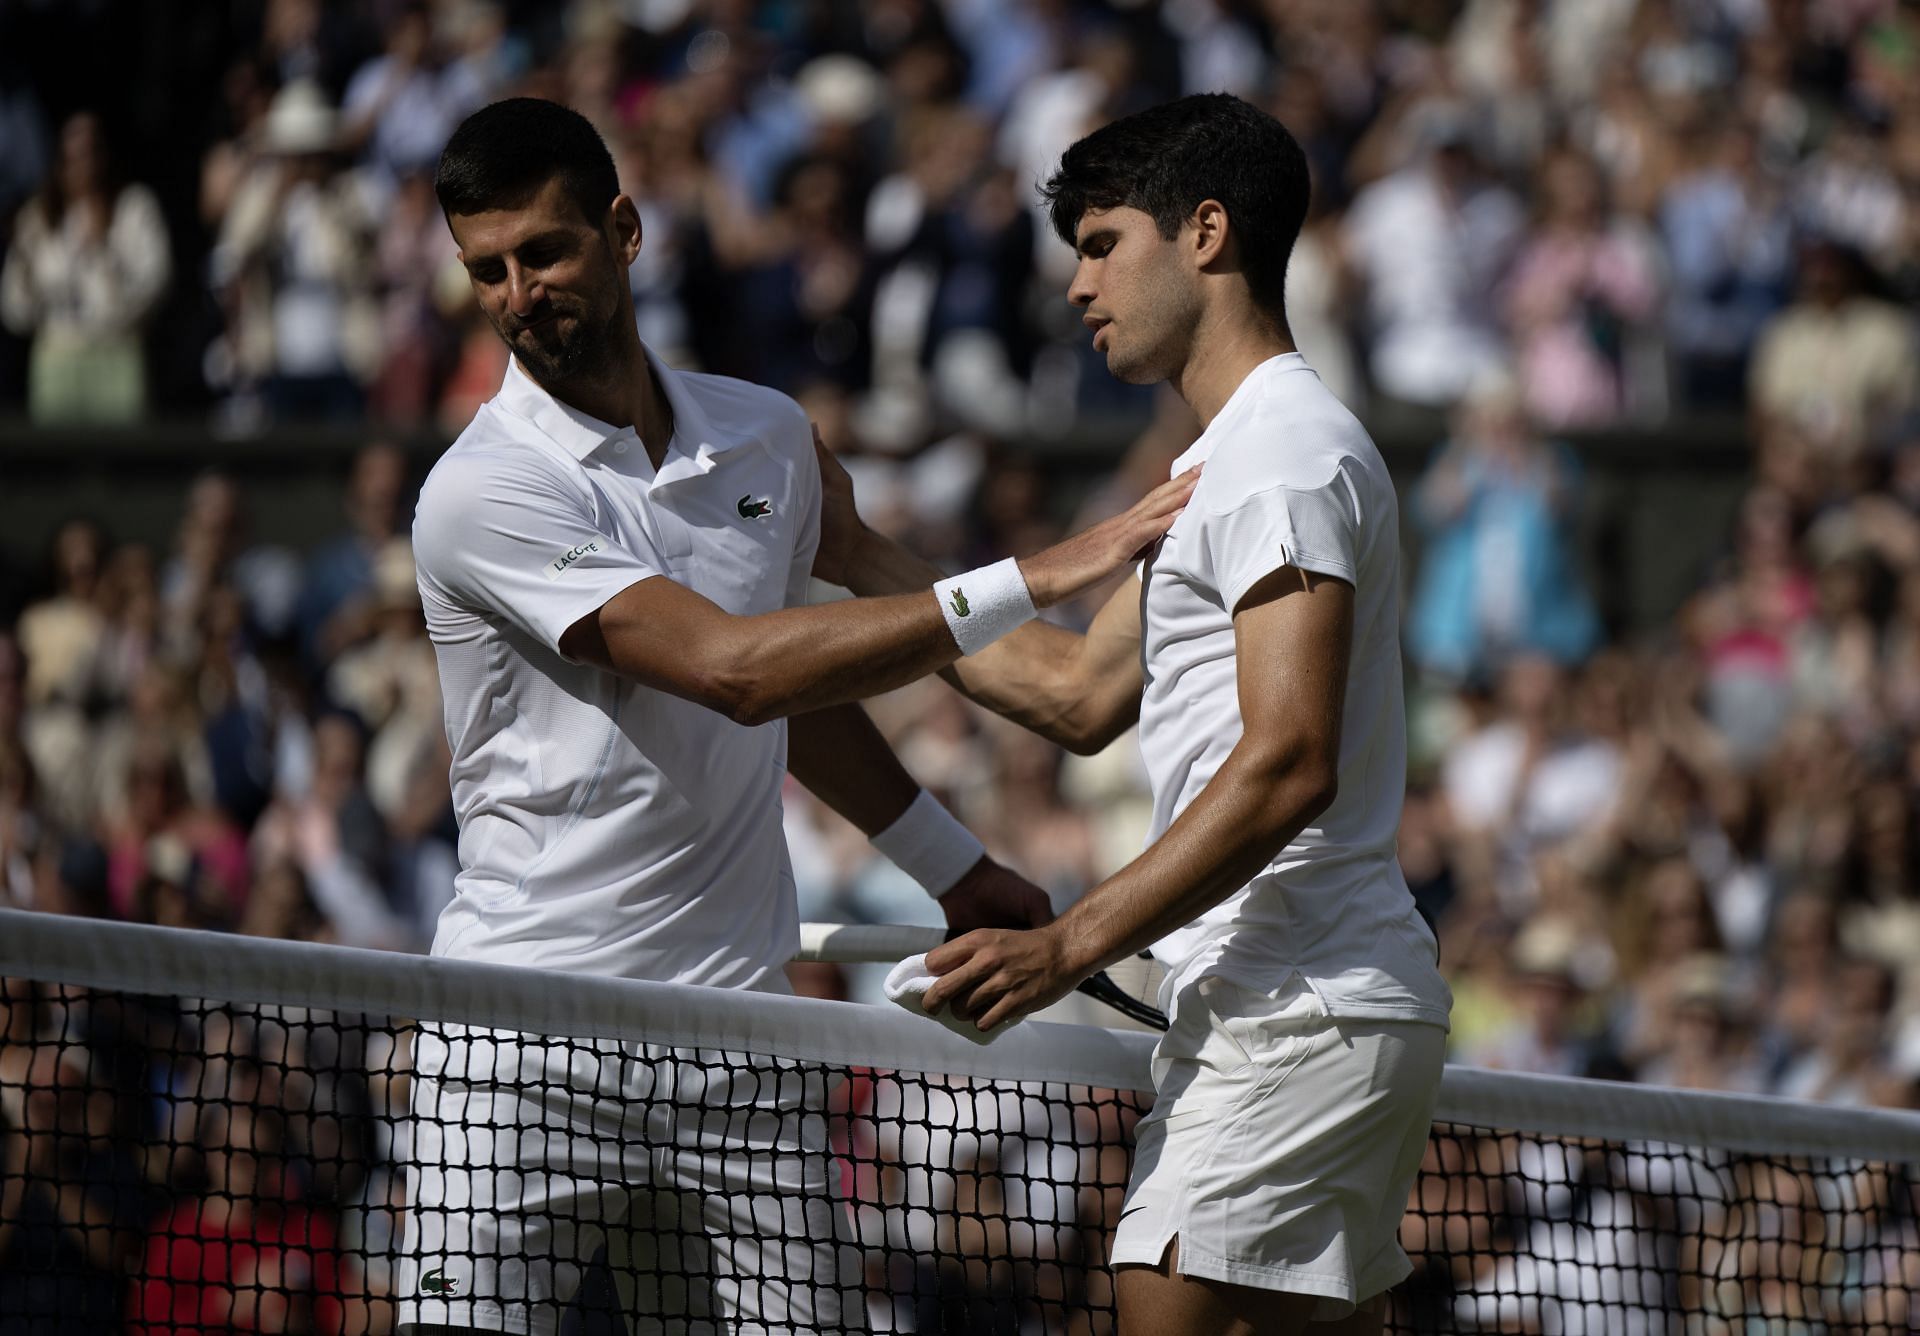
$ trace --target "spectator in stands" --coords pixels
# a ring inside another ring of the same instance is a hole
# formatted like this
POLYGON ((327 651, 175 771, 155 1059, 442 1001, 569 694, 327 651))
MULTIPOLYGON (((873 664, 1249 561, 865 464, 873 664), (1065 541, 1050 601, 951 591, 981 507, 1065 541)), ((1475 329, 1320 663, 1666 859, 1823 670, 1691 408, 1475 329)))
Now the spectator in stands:
POLYGON ((1011 176, 988 162, 989 128, 970 112, 956 107, 929 108, 903 129, 905 169, 881 181, 867 203, 863 243, 878 266, 873 301, 879 336, 874 339, 871 373, 876 392, 899 418, 898 432, 924 433, 931 407, 928 372, 939 389, 941 412, 985 429, 1019 430, 1025 425, 1024 327, 1019 317, 1033 253, 1032 214, 1014 189, 1011 176))
POLYGON ((1591 1010, 1592 981, 1583 977, 1578 930, 1563 920, 1542 918, 1535 920, 1514 940, 1509 964, 1512 1018, 1505 1026, 1460 1056, 1469 1065, 1550 1075, 1587 1077, 1618 1074, 1618 1065, 1591 1010))
POLYGON ((97 524, 78 518, 59 525, 52 544, 52 593, 27 607, 17 621, 15 649, 24 668, 21 697, 20 739, 37 772, 46 778, 43 787, 50 814, 68 826, 84 825, 92 813, 90 778, 81 762, 92 741, 91 711, 101 690, 100 674, 109 625, 101 604, 102 571, 107 559, 105 534, 97 524))
POLYGON ((1835 972, 1832 991, 1824 1007, 1816 1046, 1780 1073, 1776 1094, 1848 1104, 1867 1104, 1874 1094, 1887 1057, 1888 1017, 1894 1001, 1895 980, 1888 966, 1878 961, 1858 958, 1840 962, 1835 972))
POLYGON ((148 669, 162 662, 167 652, 162 636, 173 628, 163 628, 156 559, 153 550, 142 542, 121 543, 109 553, 97 596, 107 623, 97 675, 97 692, 108 709, 123 709, 148 669))
POLYGON ((1886 143, 1888 127, 1861 115, 1842 115, 1828 126, 1815 151, 1800 165, 1795 183, 1796 206, 1804 227, 1816 237, 1826 238, 1867 265, 1893 267, 1907 260, 1902 252, 1908 208, 1886 143))
POLYGON ((1408 506, 1424 534, 1424 545, 1409 613, 1408 639, 1411 656, 1424 670, 1458 682, 1484 676, 1511 653, 1540 653, 1566 664, 1576 663, 1598 644, 1601 628, 1566 538, 1579 504, 1578 462, 1567 447, 1541 440, 1529 425, 1518 385, 1505 371, 1489 371, 1475 380, 1455 415, 1456 429, 1420 480, 1408 506))
POLYGON ((1866 737, 1878 723, 1875 674, 1880 631, 1875 616, 1883 572, 1867 552, 1851 547, 1829 552, 1815 575, 1815 600, 1810 615, 1795 627, 1789 642, 1793 696, 1795 708, 1824 714, 1842 724, 1856 737, 1866 737))
POLYGON ((337 657, 327 677, 327 696, 362 720, 370 732, 366 761, 368 797, 385 820, 395 819, 405 804, 414 773, 425 757, 438 755, 443 732, 437 665, 421 608, 411 549, 406 539, 391 539, 375 561, 372 596, 376 607, 374 635, 337 657))
POLYGON ((437 207, 429 171, 413 171, 400 177, 374 246, 381 290, 381 343, 386 352, 370 390, 370 412, 378 421, 421 422, 431 419, 435 390, 454 355, 452 333, 442 312, 450 264, 457 273, 456 249, 437 207))
POLYGON ((823 154, 804 154, 789 161, 774 180, 772 208, 759 245, 737 275, 738 308, 728 314, 736 332, 732 355, 745 367, 745 377, 789 392, 817 379, 855 385, 862 377, 867 351, 864 330, 864 266, 857 235, 857 186, 848 163, 823 154))
POLYGON ((1374 385, 1388 397, 1421 405, 1450 406, 1482 375, 1506 364, 1506 350, 1490 298, 1524 221, 1511 193, 1485 175, 1474 152, 1463 109, 1433 101, 1402 123, 1413 144, 1408 163, 1359 192, 1348 215, 1345 239, 1346 259, 1364 283, 1371 349, 1370 369, 1374 385))
POLYGON ((1727 960, 1712 953, 1700 953, 1687 962, 1667 997, 1673 1012, 1667 1021, 1664 1047, 1641 1062, 1635 1076, 1648 1084, 1689 1089, 1764 1093, 1768 1078, 1753 1048, 1743 1000, 1737 995, 1727 960))
MULTIPOLYGON (((233 478, 211 470, 196 478, 189 490, 175 539, 174 550, 158 576, 163 618, 169 626, 203 634, 209 602, 228 589, 241 599, 248 631, 275 639, 289 631, 301 581, 300 562, 287 547, 250 541, 244 498, 233 478)), ((182 643, 183 658, 191 647, 182 643)))
POLYGON ((407 467, 404 455, 395 447, 378 441, 356 452, 343 499, 348 528, 320 545, 311 556, 295 616, 301 647, 309 669, 316 672, 345 650, 373 632, 376 612, 373 596, 375 563, 390 542, 404 537, 410 518, 406 503, 407 467))
POLYGON ((1790 221, 1785 210, 1781 185, 1759 160, 1753 132, 1739 122, 1703 118, 1688 138, 1688 165, 1679 171, 1661 202, 1659 220, 1672 267, 1667 333, 1685 403, 1706 406, 1727 406, 1741 401, 1749 351, 1764 324, 1785 300, 1791 262, 1790 221))
POLYGON ((36 200, 21 213, 0 274, 0 315, 13 332, 33 339, 27 407, 35 421, 134 422, 147 409, 144 326, 167 288, 172 266, 169 237, 157 198, 145 185, 121 181, 99 115, 85 110, 70 117, 61 129, 57 160, 36 200))
POLYGON ((1658 304, 1658 267, 1653 240, 1643 227, 1610 213, 1598 165, 1578 149, 1561 146, 1538 166, 1534 222, 1506 282, 1503 303, 1528 410, 1533 419, 1552 429, 1609 425, 1636 407, 1659 407, 1664 386, 1646 384, 1648 359, 1645 333, 1658 304))
POLYGON ((1833 241, 1816 240, 1802 247, 1794 302, 1779 313, 1760 331, 1750 382, 1751 404, 1756 415, 1793 421, 1828 451, 1846 456, 1875 444, 1920 402, 1920 348, 1913 313, 1868 291, 1869 272, 1860 253, 1833 241))
POLYGON ((1585 732, 1573 713, 1565 670, 1543 655, 1523 655, 1509 662, 1501 676, 1496 708, 1487 722, 1461 739, 1443 762, 1443 784, 1463 862, 1495 892, 1509 913, 1527 914, 1537 893, 1536 858, 1541 852, 1602 829, 1619 797, 1618 784, 1624 760, 1617 741, 1585 732))
POLYGON ((493 91, 485 65, 451 59, 434 32, 433 10, 416 0, 395 8, 386 23, 385 52, 362 65, 347 86, 342 105, 341 149, 363 156, 372 171, 372 187, 390 197, 404 178, 431 172, 448 137, 463 117, 486 102, 493 91))
POLYGON ((261 861, 243 912, 235 927, 243 934, 292 941, 329 942, 338 940, 324 912, 315 900, 297 861, 284 857, 261 861))
POLYGON ((1782 899, 1776 910, 1763 964, 1759 1029, 1770 1077, 1777 1078, 1780 1071, 1812 1050, 1826 1021, 1834 976, 1839 963, 1838 918, 1833 902, 1820 895, 1798 891, 1782 899))
MULTIPOLYGON (((50 907, 38 904, 36 864, 41 852, 42 835, 37 805, 36 778, 30 759, 17 739, 0 734, 0 907, 13 908, 50 907)), ((0 643, 0 655, 6 654, 10 647, 0 643)))
POLYGON ((355 1265, 339 1251, 337 1226, 329 1215, 302 1204, 288 1178, 282 1121, 279 1115, 241 1103, 210 1104, 200 1121, 198 1142, 205 1189, 158 1220, 147 1241, 144 1265, 137 1275, 127 1317, 130 1336, 185 1336, 211 1329, 334 1336, 366 1330, 364 1296, 355 1265))
POLYGON ((337 113, 319 84, 303 80, 285 86, 275 96, 262 126, 262 153, 236 186, 208 265, 214 288, 228 314, 227 351, 239 383, 262 397, 265 410, 278 417, 352 420, 364 407, 363 389, 380 355, 371 256, 373 221, 356 179, 341 168, 337 113))
POLYGON ((1682 856, 1672 856, 1632 871, 1613 908, 1612 935, 1623 981, 1629 986, 1622 991, 1613 1026, 1622 1057, 1636 1065, 1669 1051, 1677 997, 1703 983, 1702 956, 1721 957, 1723 949, 1713 908, 1697 870, 1682 856))
POLYGON ((0 1314, 6 1315, 8 1336, 116 1336, 127 1274, 137 1256, 151 1201, 139 1161, 140 1143, 125 1118, 125 1099, 102 1082, 103 1065, 84 1039, 83 1013, 53 1014, 48 986, 16 980, 0 980, 0 1249, 0 1314), (41 1042, 50 1031, 67 1036, 60 1045, 41 1042))
POLYGON ((1791 702, 1789 645, 1797 628, 1814 609, 1815 588, 1797 544, 1792 500, 1774 488, 1756 487, 1740 504, 1732 557, 1717 578, 1694 597, 1682 613, 1681 624, 1704 671, 1703 709, 1735 766, 1750 767, 1768 754, 1786 721, 1791 702))
POLYGON ((299 868, 335 939, 356 946, 409 947, 418 945, 411 930, 398 919, 386 893, 388 837, 385 825, 363 786, 364 734, 362 722, 338 710, 321 717, 313 728, 313 767, 305 792, 281 792, 260 819, 253 836, 253 857, 262 864, 290 861, 299 868))
POLYGON ((194 925, 221 926, 231 922, 243 907, 249 884, 246 845, 243 835, 217 810, 192 799, 179 750, 157 729, 134 737, 127 762, 124 803, 112 817, 108 890, 117 914, 150 922, 156 902, 142 903, 141 890, 175 890, 188 895, 194 925))

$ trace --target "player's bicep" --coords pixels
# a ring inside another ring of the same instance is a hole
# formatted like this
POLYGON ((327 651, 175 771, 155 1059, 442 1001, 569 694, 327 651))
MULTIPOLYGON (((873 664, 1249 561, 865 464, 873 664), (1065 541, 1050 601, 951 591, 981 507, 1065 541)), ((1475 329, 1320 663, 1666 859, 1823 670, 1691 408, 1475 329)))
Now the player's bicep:
POLYGON ((1260 578, 1240 601, 1234 614, 1238 696, 1246 742, 1277 765, 1304 767, 1329 779, 1337 772, 1342 717, 1352 639, 1354 587, 1344 579, 1285 565, 1260 578))
POLYGON ((697 592, 668 578, 651 578, 632 584, 578 619, 561 635, 560 652, 579 662, 590 663, 647 685, 716 709, 725 709, 727 665, 733 656, 732 637, 740 620, 697 592))

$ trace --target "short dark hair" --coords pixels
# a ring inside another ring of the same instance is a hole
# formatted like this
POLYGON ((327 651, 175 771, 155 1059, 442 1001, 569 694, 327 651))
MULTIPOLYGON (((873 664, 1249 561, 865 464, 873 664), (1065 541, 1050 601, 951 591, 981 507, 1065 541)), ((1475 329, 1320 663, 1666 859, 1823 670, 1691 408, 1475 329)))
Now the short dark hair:
POLYGON ((523 205, 556 177, 564 182, 566 192, 585 218, 597 224, 621 190, 611 153, 592 123, 576 111, 549 100, 521 97, 492 103, 468 116, 453 133, 441 155, 435 179, 435 191, 446 215, 466 215, 523 205))
POLYGON ((1055 232, 1071 246, 1084 212, 1124 206, 1151 215, 1162 238, 1172 239, 1202 201, 1211 198, 1223 204, 1239 242, 1240 261, 1256 304, 1278 317, 1284 310, 1286 264, 1308 211, 1310 182, 1305 152, 1279 121, 1231 94, 1215 93, 1189 96, 1126 116, 1080 139, 1067 150, 1058 169, 1041 189, 1055 232))

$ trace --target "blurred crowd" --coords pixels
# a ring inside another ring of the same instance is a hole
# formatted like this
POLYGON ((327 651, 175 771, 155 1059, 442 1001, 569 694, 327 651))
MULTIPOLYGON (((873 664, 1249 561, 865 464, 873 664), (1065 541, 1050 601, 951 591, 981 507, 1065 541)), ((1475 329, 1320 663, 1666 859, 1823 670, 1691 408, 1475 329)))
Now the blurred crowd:
MULTIPOLYGON (((1290 270, 1292 331, 1316 369, 1364 417, 1418 409, 1447 424, 1418 483, 1405 490, 1410 766, 1400 857, 1455 988, 1453 1060, 1487 1067, 1920 1107, 1920 6, 1891 0, 935 0, 749 5, 716 0, 458 0, 181 6, 175 39, 115 53, 128 95, 57 77, 70 57, 22 40, 124 16, 112 0, 61 7, 0 3, 1 417, 115 424, 191 409, 236 432, 318 420, 365 424, 368 439, 459 427, 498 384, 505 354, 473 305, 430 188, 438 146, 466 111, 514 92, 565 99, 603 129, 647 230, 631 279, 643 337, 673 363, 755 378, 798 396, 849 465, 868 520, 954 568, 1028 551, 1145 491, 1197 430, 1176 402, 1110 380, 1062 297, 1070 253, 1048 234, 1031 188, 1071 140, 1112 116, 1185 91, 1232 89, 1275 111, 1308 149, 1316 201, 1290 270), (1665 430, 1715 411, 1744 422, 1752 457, 1734 527, 1666 625, 1629 634, 1608 622, 1581 533, 1583 432, 1665 430), (1026 442, 1097 425, 1128 442, 1107 480, 1072 507, 1026 442)), ((249 496, 218 472, 194 479, 169 539, 148 543, 69 518, 0 616, 0 904, 401 951, 424 950, 457 870, 437 684, 406 541, 424 458, 374 443, 355 456, 334 538, 299 552, 254 529, 249 496)), ((1136 748, 1073 759, 926 682, 871 704, 910 769, 1061 906, 1137 852, 1150 812, 1136 748)), ((936 923, 936 906, 793 784, 786 819, 804 918, 936 923)), ((0 1292, 26 1247, 81 1249, 94 1274, 152 1271, 132 1220, 76 1230, 96 1201, 27 1187, 0 1206, 0 1292)), ((201 1153, 200 1183, 272 1162, 312 1200, 310 1131, 268 1111, 175 1130, 201 1153)), ((20 1132, 34 1092, 60 1086, 24 1041, 67 1004, 32 989, 11 998, 0 1064, 4 1184, 45 1149, 20 1132)), ((388 1219, 391 1180, 367 1177, 353 1218, 275 1218, 275 1257, 388 1219)), ((273 1064, 258 1033, 216 1018, 193 1028, 191 1066, 273 1064)), ((112 1013, 72 1055, 97 1077, 138 1049, 148 1021, 112 1013)), ((178 1167, 113 1163, 101 1183, 138 1182, 155 1212, 184 1190, 178 1167)), ((867 978, 809 968, 802 991, 873 997, 867 978)), ((70 1117, 153 1119, 148 1099, 70 1117)), ((260 1330, 337 1328, 311 1308, 260 1330)))
POLYGON ((1530 415, 1552 429, 1652 423, 1684 410, 1754 406, 1798 449, 1861 450, 1914 399, 1913 333, 1897 309, 1920 288, 1920 122, 1914 10, 1896 0, 1135 0, 894 0, 753 5, 731 0, 258 0, 230 6, 152 5, 142 17, 117 0, 0 6, 0 238, 5 244, 3 323, 27 347, 10 384, 34 420, 135 422, 152 406, 207 405, 231 429, 315 418, 459 427, 497 383, 501 356, 473 305, 430 188, 439 148, 464 114, 501 95, 533 94, 567 101, 603 130, 646 226, 645 248, 631 275, 644 337, 670 360, 773 384, 850 395, 860 443, 903 453, 956 424, 1005 433, 1053 433, 1140 402, 1108 382, 1060 296, 1071 256, 1043 226, 1034 190, 1068 142, 1110 117, 1185 92, 1226 88, 1268 106, 1305 144, 1315 175, 1315 206, 1292 266, 1293 329, 1319 371, 1352 404, 1450 405, 1483 373, 1511 369, 1530 415), (163 21, 169 38, 112 56, 125 87, 65 78, 73 46, 163 21))

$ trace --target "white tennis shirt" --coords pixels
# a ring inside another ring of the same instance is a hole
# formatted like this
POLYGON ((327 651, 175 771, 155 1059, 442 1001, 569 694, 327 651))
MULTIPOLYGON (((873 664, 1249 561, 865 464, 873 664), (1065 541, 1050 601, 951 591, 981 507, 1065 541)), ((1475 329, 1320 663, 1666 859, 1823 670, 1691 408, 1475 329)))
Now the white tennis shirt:
POLYGON ((1206 462, 1193 498, 1143 570, 1143 697, 1140 738, 1154 796, 1150 841, 1158 839, 1210 781, 1242 735, 1232 612, 1259 580, 1286 565, 1342 579, 1355 587, 1354 622, 1334 802, 1249 884, 1153 948, 1169 969, 1162 1004, 1202 977, 1215 974, 1260 991, 1278 990, 1297 973, 1334 1015, 1446 1023, 1452 998, 1436 967, 1436 940, 1419 916, 1399 868, 1396 845, 1405 781, 1404 700, 1398 637, 1398 520, 1396 495, 1383 460, 1363 428, 1297 353, 1269 359, 1250 374, 1171 472, 1206 462))
POLYGON ((512 363, 502 387, 434 467, 421 492, 413 533, 419 584, 443 688, 461 869, 434 939, 434 954, 637 978, 748 988, 774 979, 798 946, 796 899, 782 829, 780 791, 786 763, 786 723, 744 727, 709 709, 561 655, 557 643, 569 627, 639 580, 671 577, 735 614, 761 614, 802 602, 818 540, 820 485, 806 414, 786 395, 733 379, 673 371, 648 354, 674 414, 674 434, 657 475, 636 432, 602 423, 555 399, 512 363))

